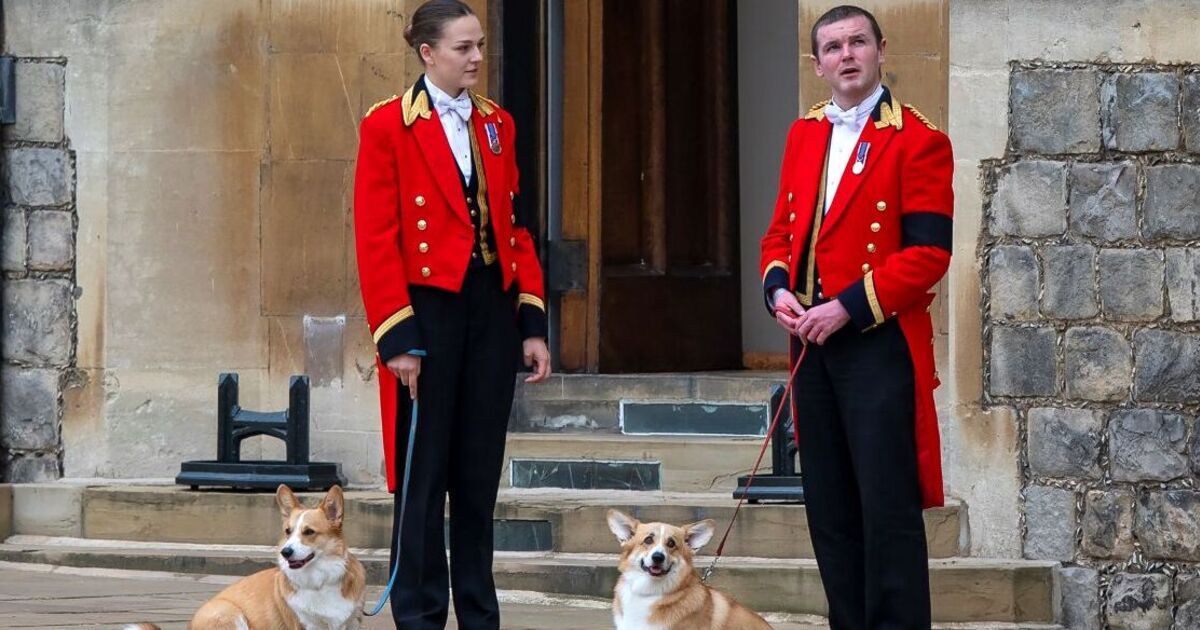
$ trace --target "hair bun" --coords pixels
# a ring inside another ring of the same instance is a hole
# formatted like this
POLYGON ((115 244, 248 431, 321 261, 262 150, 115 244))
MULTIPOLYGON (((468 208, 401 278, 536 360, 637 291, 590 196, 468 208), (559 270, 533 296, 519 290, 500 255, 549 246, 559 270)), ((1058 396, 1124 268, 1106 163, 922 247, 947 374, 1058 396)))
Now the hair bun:
POLYGON ((406 41, 410 46, 414 46, 413 35, 413 28, 411 22, 405 26, 403 32, 403 36, 406 41))

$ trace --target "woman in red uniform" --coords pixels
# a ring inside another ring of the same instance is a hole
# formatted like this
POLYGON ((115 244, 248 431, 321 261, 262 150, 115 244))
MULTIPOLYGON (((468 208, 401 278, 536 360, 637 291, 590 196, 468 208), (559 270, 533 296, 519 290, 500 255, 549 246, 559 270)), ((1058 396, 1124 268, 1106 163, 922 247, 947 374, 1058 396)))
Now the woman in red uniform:
POLYGON ((484 32, 472 9, 458 0, 429 0, 413 14, 404 36, 423 61, 426 73, 402 94, 373 106, 362 122, 355 185, 355 231, 360 281, 367 318, 378 352, 383 432, 389 490, 397 494, 393 531, 400 527, 398 482, 402 479, 412 405, 418 401, 418 422, 399 560, 393 541, 392 562, 401 562, 391 601, 397 628, 445 628, 451 587, 460 628, 499 628, 499 612, 492 575, 492 519, 520 351, 533 372, 526 382, 541 382, 549 373, 542 271, 530 235, 516 209, 519 199, 513 118, 493 102, 471 90, 482 72, 484 32), (450 565, 448 573, 443 538, 445 499, 450 500, 450 565))

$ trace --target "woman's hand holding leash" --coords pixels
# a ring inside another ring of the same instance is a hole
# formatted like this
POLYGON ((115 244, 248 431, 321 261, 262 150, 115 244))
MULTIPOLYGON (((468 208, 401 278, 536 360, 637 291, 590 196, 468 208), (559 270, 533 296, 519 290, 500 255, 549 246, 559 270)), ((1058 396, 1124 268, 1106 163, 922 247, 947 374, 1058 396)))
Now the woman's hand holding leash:
POLYGON ((402 354, 389 360, 386 365, 389 370, 400 380, 402 384, 408 387, 411 399, 416 400, 418 392, 418 380, 421 369, 421 357, 416 355, 402 354))
POLYGON ((544 338, 538 337, 532 337, 523 340, 523 356, 525 365, 533 368, 533 373, 525 379, 525 383, 535 383, 543 381, 551 373, 549 352, 544 338))

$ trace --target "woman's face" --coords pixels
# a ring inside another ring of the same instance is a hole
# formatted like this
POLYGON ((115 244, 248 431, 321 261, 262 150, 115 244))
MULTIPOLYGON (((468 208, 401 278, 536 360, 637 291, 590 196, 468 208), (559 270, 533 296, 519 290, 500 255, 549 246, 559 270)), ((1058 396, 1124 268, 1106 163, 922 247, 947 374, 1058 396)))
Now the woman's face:
POLYGON ((427 76, 441 89, 454 96, 464 89, 472 87, 477 83, 483 59, 484 35, 480 22, 473 14, 457 18, 445 24, 441 37, 434 46, 423 44, 420 48, 421 57, 424 62, 427 76))

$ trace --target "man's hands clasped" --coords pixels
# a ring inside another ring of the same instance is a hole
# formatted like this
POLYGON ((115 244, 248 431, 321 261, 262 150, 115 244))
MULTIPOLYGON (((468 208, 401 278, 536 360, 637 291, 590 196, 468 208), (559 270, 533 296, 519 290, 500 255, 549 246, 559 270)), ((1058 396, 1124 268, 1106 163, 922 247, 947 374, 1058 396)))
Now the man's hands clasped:
POLYGON ((800 305, 794 294, 784 289, 778 289, 774 296, 774 310, 777 323, 790 334, 795 335, 805 342, 814 342, 821 346, 831 335, 850 322, 850 316, 840 301, 834 300, 806 309, 800 305))

